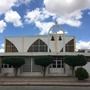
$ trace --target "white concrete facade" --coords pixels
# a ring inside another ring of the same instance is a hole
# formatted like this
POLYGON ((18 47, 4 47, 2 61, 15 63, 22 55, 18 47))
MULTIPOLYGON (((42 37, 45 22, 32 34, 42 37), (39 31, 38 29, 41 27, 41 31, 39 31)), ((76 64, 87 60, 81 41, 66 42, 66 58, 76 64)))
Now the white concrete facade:
POLYGON ((63 34, 50 34, 49 36, 47 35, 36 36, 30 37, 7 37, 6 39, 13 43, 14 44, 18 51, 19 52, 27 52, 29 48, 35 41, 39 39, 46 43, 47 45, 51 50, 51 52, 60 52, 63 47, 65 47, 65 43, 66 45, 70 40, 74 39, 74 40, 76 39, 72 36, 68 36, 63 34), (51 37, 53 36, 55 40, 53 41, 51 41, 51 37), (62 40, 59 40, 59 38, 61 35, 62 40))
MULTIPOLYGON (((19 51, 15 52, 11 51, 7 51, 4 53, 0 54, 1 59, 3 57, 13 56, 16 57, 14 56, 23 57, 25 59, 25 63, 19 70, 18 75, 23 76, 40 76, 42 75, 42 71, 41 67, 34 64, 34 57, 37 56, 42 56, 47 55, 45 56, 49 55, 54 57, 55 58, 54 60, 55 62, 48 67, 46 73, 46 75, 51 76, 70 76, 71 74, 71 68, 63 62, 63 57, 66 55, 75 55, 82 54, 80 55, 90 56, 90 53, 86 52, 85 53, 75 52, 75 41, 75 37, 66 35, 64 34, 60 34, 52 33, 54 34, 44 35, 37 36, 23 37, 7 37, 5 41, 5 49, 8 48, 6 44, 7 44, 7 39, 12 45, 13 43, 14 47, 19 51), (42 51, 38 52, 32 51, 34 52, 28 52, 28 49, 38 40, 40 40, 45 43, 46 46, 47 44, 47 48, 48 50, 44 52, 42 51), (69 44, 71 47, 68 47, 70 48, 66 50, 66 46, 68 43, 69 42, 71 43, 69 44), (72 51, 66 51, 72 48, 72 45, 73 44, 73 48, 74 50, 72 51), (55 40, 51 40, 53 35, 54 39, 55 40), (70 41, 72 41, 73 39, 73 43, 71 42, 70 41), (61 38, 61 40, 58 39, 61 38), (50 52, 49 50, 50 48, 50 52), (62 50, 63 48, 63 52, 62 50)), ((5 68, 3 67, 1 71, 3 75, 8 73, 8 77, 9 76, 13 75, 13 70, 14 70, 11 66, 10 69, 7 65, 7 68, 5 68)), ((88 63, 85 67, 89 72, 89 68, 88 70, 90 64, 88 63)), ((13 47, 9 47, 9 49, 11 48, 13 47)))

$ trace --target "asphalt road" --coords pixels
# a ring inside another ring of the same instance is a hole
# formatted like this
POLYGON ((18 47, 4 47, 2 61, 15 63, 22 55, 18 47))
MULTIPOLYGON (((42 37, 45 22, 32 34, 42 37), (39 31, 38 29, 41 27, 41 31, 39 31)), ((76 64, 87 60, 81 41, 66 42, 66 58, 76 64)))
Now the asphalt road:
POLYGON ((79 89, 84 90, 90 90, 90 87, 79 87, 81 86, 77 87, 69 86, 70 87, 66 86, 0 86, 0 90, 81 90, 79 89))

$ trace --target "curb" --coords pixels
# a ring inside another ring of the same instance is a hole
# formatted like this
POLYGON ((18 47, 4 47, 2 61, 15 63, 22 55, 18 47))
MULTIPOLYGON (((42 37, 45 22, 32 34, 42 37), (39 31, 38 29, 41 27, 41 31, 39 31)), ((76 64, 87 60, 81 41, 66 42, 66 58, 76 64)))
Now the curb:
POLYGON ((12 82, 14 83, 6 82, 2 82, 1 84, 0 82, 0 86, 77 86, 88 87, 86 86, 90 87, 90 83, 67 83, 63 82, 65 83, 61 83, 53 82, 55 83, 49 82, 50 83, 46 82, 38 82, 40 83, 36 82, 12 82))

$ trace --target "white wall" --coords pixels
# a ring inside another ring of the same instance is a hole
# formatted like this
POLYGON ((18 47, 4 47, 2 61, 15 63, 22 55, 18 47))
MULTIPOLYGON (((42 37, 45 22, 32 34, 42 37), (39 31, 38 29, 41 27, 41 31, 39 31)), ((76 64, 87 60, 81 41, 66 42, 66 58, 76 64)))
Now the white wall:
POLYGON ((84 66, 83 66, 88 72, 90 76, 90 62, 89 62, 84 66))
POLYGON ((14 74, 14 68, 3 68, 1 69, 2 75, 9 76, 13 76, 14 74))
POLYGON ((69 65, 65 64, 64 67, 65 65, 65 74, 68 76, 72 76, 72 70, 69 65))
POLYGON ((66 42, 67 43, 74 38, 74 37, 63 35, 57 34, 53 34, 49 36, 47 35, 41 36, 37 36, 33 37, 35 36, 31 37, 8 37, 7 39, 13 43, 15 45, 19 52, 27 52, 27 51, 32 44, 38 39, 40 39, 46 43, 48 45, 49 43, 49 48, 50 48, 52 52, 60 52, 63 47, 65 47, 66 42), (55 40, 56 41, 51 41, 51 37, 54 36, 55 40), (61 36, 62 40, 59 40, 59 36, 61 36))

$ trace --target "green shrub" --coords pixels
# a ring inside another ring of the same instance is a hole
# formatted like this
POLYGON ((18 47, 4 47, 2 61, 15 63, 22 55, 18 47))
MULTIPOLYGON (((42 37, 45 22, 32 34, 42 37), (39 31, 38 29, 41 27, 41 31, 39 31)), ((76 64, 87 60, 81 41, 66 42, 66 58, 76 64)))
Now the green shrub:
POLYGON ((64 63, 68 64, 70 66, 72 70, 72 75, 74 76, 75 71, 75 67, 78 66, 83 66, 87 64, 87 60, 85 56, 81 55, 76 55, 72 56, 65 56, 64 63))
POLYGON ((83 68, 77 68, 76 72, 75 70, 75 75, 78 79, 79 80, 84 80, 88 78, 89 76, 88 72, 83 68))

